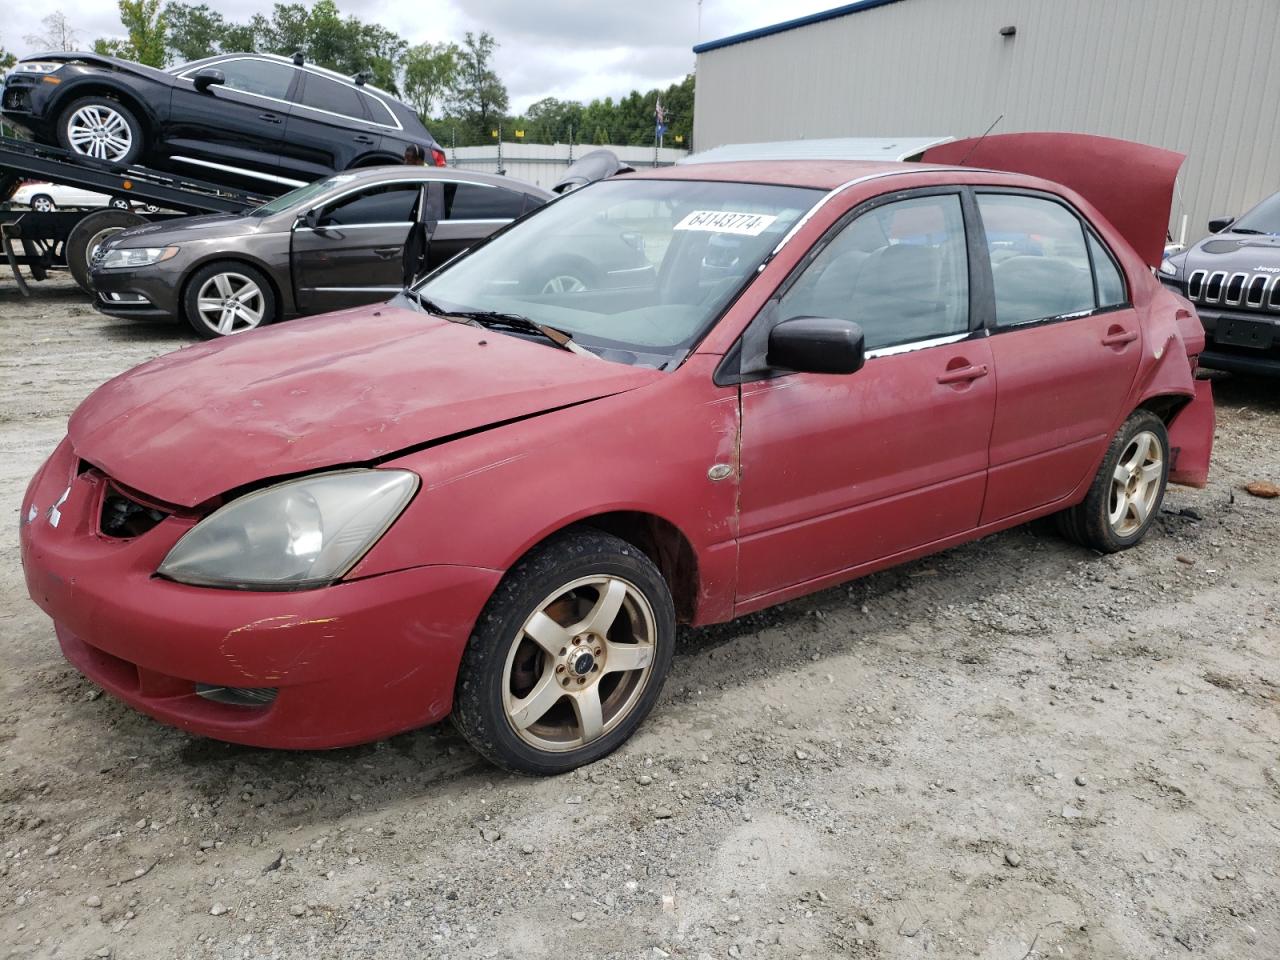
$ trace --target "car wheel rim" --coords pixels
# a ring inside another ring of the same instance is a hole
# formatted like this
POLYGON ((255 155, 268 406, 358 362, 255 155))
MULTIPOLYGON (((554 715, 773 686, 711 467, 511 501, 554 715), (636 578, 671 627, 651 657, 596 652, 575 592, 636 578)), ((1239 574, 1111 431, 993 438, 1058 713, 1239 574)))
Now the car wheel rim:
POLYGON ((32 204, 34 210, 38 212, 50 212, 54 210, 55 206, 52 200, 44 197, 38 197, 32 204))
POLYGON ((1151 514, 1160 492, 1164 461, 1163 447, 1158 437, 1150 431, 1142 431, 1134 436, 1126 446, 1114 470, 1110 494, 1108 519, 1113 532, 1119 537, 1130 537, 1143 528, 1151 514))
POLYGON ((265 298, 258 284, 243 274, 230 272, 213 275, 202 285, 197 294, 197 311, 201 321, 207 328, 221 337, 255 328, 262 323, 265 312, 265 298))
POLYGON ((579 292, 588 289, 582 280, 572 275, 558 275, 549 279, 544 285, 541 293, 548 294, 553 294, 579 292))
POLYGON ((95 104, 82 107, 74 112, 68 121, 67 128, 68 141, 73 151, 81 155, 100 160, 119 161, 128 154, 132 146, 133 135, 128 123, 122 115, 108 106, 95 104))
POLYGON ((527 744, 545 752, 563 752, 583 747, 614 730, 636 707, 652 673, 656 636, 656 620, 650 603, 634 585, 618 577, 599 575, 574 580, 549 595, 526 621, 510 646, 502 679, 503 707, 513 731, 527 744))

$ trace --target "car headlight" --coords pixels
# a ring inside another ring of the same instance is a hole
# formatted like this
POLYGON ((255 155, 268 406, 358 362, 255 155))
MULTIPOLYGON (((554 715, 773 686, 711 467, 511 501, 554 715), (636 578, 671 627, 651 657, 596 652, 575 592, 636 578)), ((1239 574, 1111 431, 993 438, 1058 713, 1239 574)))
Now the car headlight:
POLYGON ((359 561, 401 513, 420 485, 416 473, 400 470, 362 469, 316 475, 275 485, 237 498, 198 523, 175 544, 157 570, 159 575, 185 584, 256 590, 300 590, 328 585, 340 579, 359 561))
POLYGON ((1177 265, 1169 258, 1165 258, 1162 262, 1159 269, 1161 274, 1168 276, 1177 276, 1179 269, 1177 265))
POLYGON ((175 256, 179 249, 176 245, 156 248, 111 248, 107 250, 101 262, 97 265, 99 269, 120 269, 144 267, 168 260, 175 256))
POLYGON ((25 62, 20 62, 12 68, 12 73, 49 74, 55 72, 64 66, 64 63, 48 61, 27 61, 25 62))

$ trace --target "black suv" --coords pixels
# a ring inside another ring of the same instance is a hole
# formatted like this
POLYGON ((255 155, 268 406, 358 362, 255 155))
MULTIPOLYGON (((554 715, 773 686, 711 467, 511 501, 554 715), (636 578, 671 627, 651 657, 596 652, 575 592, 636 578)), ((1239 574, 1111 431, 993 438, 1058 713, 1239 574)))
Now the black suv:
POLYGON ((4 119, 29 131, 36 140, 115 167, 139 164, 275 194, 352 167, 402 162, 406 146, 416 145, 430 164, 445 166, 445 155, 413 110, 375 87, 301 61, 268 54, 226 54, 160 70, 112 57, 77 52, 39 54, 20 61, 6 77, 2 105, 4 119))
POLYGON ((1160 280, 1193 302, 1206 330, 1206 347, 1199 360, 1203 367, 1239 372, 1280 376, 1280 192, 1267 198, 1237 219, 1228 217, 1214 218, 1208 225, 1211 235, 1183 252, 1165 258, 1159 270, 1160 280))

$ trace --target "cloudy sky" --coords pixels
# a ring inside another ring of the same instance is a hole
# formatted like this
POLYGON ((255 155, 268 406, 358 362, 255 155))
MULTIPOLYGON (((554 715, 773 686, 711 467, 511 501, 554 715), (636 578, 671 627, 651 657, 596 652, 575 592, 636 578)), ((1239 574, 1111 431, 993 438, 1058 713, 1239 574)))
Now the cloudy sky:
MULTIPOLYGON (((437 0, 429 3, 406 3, 401 0, 337 0, 340 9, 393 29, 412 43, 460 38, 466 30, 491 32, 501 44, 497 57, 498 72, 507 85, 516 111, 545 96, 586 101, 596 97, 624 95, 631 90, 665 86, 692 70, 694 44, 835 6, 841 0, 791 0, 787 4, 757 0, 628 0, 437 0)), ((24 55, 32 49, 25 36, 41 32, 36 10, 62 9, 87 47, 95 37, 122 35, 114 4, 106 0, 52 0, 47 5, 17 4, 0 31, 0 45, 24 55)), ((270 8, 271 0, 205 0, 210 7, 237 21, 270 8)))

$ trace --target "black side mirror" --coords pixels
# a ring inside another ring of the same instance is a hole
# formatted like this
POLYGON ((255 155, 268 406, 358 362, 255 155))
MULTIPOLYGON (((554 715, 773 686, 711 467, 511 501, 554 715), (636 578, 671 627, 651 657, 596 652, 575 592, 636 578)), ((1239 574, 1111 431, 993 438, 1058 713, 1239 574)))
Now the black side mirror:
POLYGON ((1235 221, 1234 217, 1223 216, 1210 219, 1208 223, 1208 228, 1211 233, 1219 233, 1231 226, 1235 221))
POLYGON ((856 322, 842 319, 802 316, 781 321, 770 331, 767 356, 769 367, 797 372, 836 374, 851 374, 860 369, 865 361, 864 338, 862 329, 856 322))
POLYGON ((315 229, 319 221, 319 211, 313 208, 301 214, 299 214, 294 224, 295 228, 304 228, 315 229))
POLYGON ((216 68, 206 67, 198 71, 193 78, 195 88, 198 92, 207 93, 209 87, 225 84, 226 80, 224 73, 216 68))

